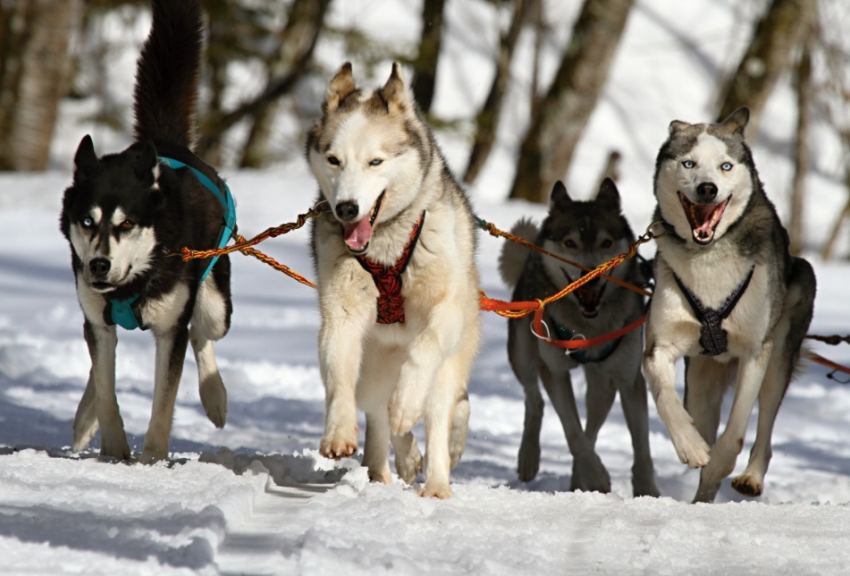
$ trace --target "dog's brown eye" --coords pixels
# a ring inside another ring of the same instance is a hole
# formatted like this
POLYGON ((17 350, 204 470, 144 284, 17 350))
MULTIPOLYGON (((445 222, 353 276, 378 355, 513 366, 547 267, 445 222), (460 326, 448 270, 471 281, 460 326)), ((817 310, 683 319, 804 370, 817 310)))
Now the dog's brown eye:
POLYGON ((608 239, 606 239, 600 244, 601 248, 605 249, 610 248, 613 244, 612 240, 608 239))
POLYGON ((564 242, 565 247, 572 249, 577 248, 577 244, 571 239, 566 239, 564 242))
POLYGON ((123 230, 129 230, 133 228, 134 227, 134 223, 133 222, 129 220, 125 220, 120 224, 120 228, 123 230))
POLYGON ((340 160, 336 157, 332 155, 327 157, 327 160, 331 165, 338 166, 340 165, 340 160))

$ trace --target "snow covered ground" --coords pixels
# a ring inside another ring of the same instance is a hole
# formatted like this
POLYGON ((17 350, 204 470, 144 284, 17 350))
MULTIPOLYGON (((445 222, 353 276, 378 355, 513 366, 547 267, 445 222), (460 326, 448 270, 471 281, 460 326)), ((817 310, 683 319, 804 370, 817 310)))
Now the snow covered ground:
MULTIPOLYGON (((76 123, 74 109, 65 114, 51 173, 0 175, 0 364, 0 574, 591 574, 850 574, 850 388, 827 378, 823 368, 810 364, 789 391, 775 427, 773 458, 764 496, 753 501, 737 496, 726 481, 714 505, 690 505, 698 475, 680 464, 651 402, 651 443, 662 499, 630 498, 631 447, 619 402, 601 432, 597 450, 611 473, 613 494, 568 493, 571 460, 562 432, 549 407, 543 424, 541 474, 531 485, 517 483, 514 468, 522 427, 523 395, 507 364, 505 320, 482 313, 484 344, 470 383, 472 413, 466 454, 453 475, 454 498, 444 501, 420 499, 415 486, 370 484, 357 458, 335 463, 317 455, 323 415, 323 391, 317 367, 316 340, 319 322, 314 292, 248 257, 233 256, 235 308, 232 331, 216 348, 229 396, 228 426, 216 431, 199 403, 194 362, 188 359, 176 410, 169 462, 150 467, 100 462, 96 442, 84 454, 70 454, 71 424, 89 367, 65 244, 57 225, 61 193, 69 181, 72 150, 89 127, 76 123)), ((648 225, 653 203, 650 186, 654 157, 671 119, 709 120, 718 69, 736 59, 746 33, 731 2, 677 2, 638 1, 602 103, 594 115, 567 182, 570 189, 585 198, 611 146, 624 153, 621 182, 626 212, 636 231, 648 225)), ((310 205, 316 185, 298 159, 261 171, 222 170, 237 198, 240 229, 246 236, 291 220, 310 205)), ((496 37, 469 35, 471 23, 489 14, 486 3, 453 2, 448 51, 436 112, 462 118, 484 97, 489 81, 485 56, 496 37)), ((140 451, 152 397, 153 343, 148 333, 121 332, 117 366, 119 403, 134 451, 140 451)), ((504 201, 521 121, 523 74, 518 71, 513 103, 496 156, 471 195, 478 214, 506 229, 521 213, 541 218, 542 207, 504 201)), ((791 171, 786 156, 794 115, 790 90, 783 85, 768 107, 755 150, 763 181, 784 214, 791 171)), ((814 253, 844 198, 835 144, 820 128, 809 185, 818 197, 807 206, 808 243, 814 253)), ((820 280, 812 333, 850 333, 846 286, 850 266, 813 259, 820 280)), ((259 247, 296 270, 313 277, 304 230, 259 247)), ((495 269, 501 240, 482 236, 478 260, 486 293, 507 299, 495 269)), ((379 13, 398 25, 369 21, 369 28, 413 38, 418 10, 400 2, 379 13)), ((440 134, 452 165, 460 169, 465 161, 464 134, 440 134)), ((376 2, 338 3, 334 19, 357 23, 376 2)), ((817 352, 850 365, 850 347, 812 346, 817 352)), ((97 150, 114 152, 127 142, 103 133, 97 150)), ((573 377, 582 412, 585 382, 579 371, 573 377)), ((328 60, 342 58, 330 43, 321 49, 328 60)), ((744 449, 754 440, 752 426, 744 449)))

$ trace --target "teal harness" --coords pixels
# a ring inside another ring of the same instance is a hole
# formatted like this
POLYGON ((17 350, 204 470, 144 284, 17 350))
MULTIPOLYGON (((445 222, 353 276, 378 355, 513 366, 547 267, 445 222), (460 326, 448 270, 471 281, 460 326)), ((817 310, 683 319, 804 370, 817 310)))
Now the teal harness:
MULTIPOLYGON (((223 191, 216 186, 210 178, 194 167, 175 159, 159 156, 158 160, 160 164, 176 170, 186 168, 190 169, 199 182, 212 192, 221 203, 224 208, 224 223, 222 227, 217 248, 223 248, 234 234, 236 227, 236 221, 235 204, 230 190, 226 183, 222 182, 223 191)), ((104 313, 104 319, 108 325, 118 325, 127 330, 133 330, 139 328, 145 330, 141 317, 141 294, 135 294, 129 298, 124 300, 114 299, 107 299, 107 303, 104 313)), ((210 260, 198 284, 202 284, 212 270, 220 256, 214 256, 210 260)))
MULTIPOLYGON (((594 356, 590 356, 586 350, 582 349, 569 351, 569 357, 582 364, 601 362, 608 358, 617 348, 622 339, 622 335, 620 338, 607 342, 598 355, 594 356)), ((570 340, 575 337, 571 330, 557 323, 551 316, 549 319, 558 338, 562 340, 570 340)))

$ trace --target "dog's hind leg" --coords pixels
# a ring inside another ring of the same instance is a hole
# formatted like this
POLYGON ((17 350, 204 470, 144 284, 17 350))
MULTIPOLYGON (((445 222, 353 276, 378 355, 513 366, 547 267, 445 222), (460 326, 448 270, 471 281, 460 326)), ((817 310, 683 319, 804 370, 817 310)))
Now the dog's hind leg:
POLYGON ((423 459, 415 438, 411 431, 403 435, 399 436, 392 435, 391 439, 392 445, 395 452, 395 464, 397 472, 401 479, 408 484, 412 484, 416 477, 422 470, 422 465, 423 459))
POLYGON ((88 382, 77 409, 73 426, 73 451, 79 451, 85 448, 92 439, 98 428, 97 416, 95 410, 95 398, 96 394, 95 389, 94 370, 92 369, 89 374, 88 382))
POLYGON ((455 406, 453 411, 451 429, 449 440, 450 468, 455 468, 460 461, 464 452, 467 439, 468 427, 468 422, 470 414, 470 407, 468 395, 465 391, 463 396, 459 399, 455 406))
POLYGON ((194 325, 190 328, 190 340, 198 368, 199 386, 199 393, 202 405, 210 421, 218 428, 223 428, 226 422, 227 408, 227 392, 222 380, 216 361, 213 342, 201 334, 199 329, 194 325))
MULTIPOLYGON (((218 269, 214 269, 213 274, 207 277, 203 284, 199 287, 193 312, 189 337, 198 368, 199 384, 199 393, 202 405, 210 421, 218 428, 223 428, 226 422, 227 408, 227 393, 216 362, 213 341, 221 338, 227 333, 230 323, 230 314, 232 307, 229 302, 218 288, 216 282, 226 281, 220 277, 225 273, 218 269)), ((216 267, 229 271, 229 261, 222 259, 216 267)))
POLYGON ((539 470, 541 450, 539 441, 544 408, 544 402, 538 383, 538 344, 530 332, 531 319, 529 317, 509 321, 508 346, 508 356, 513 372, 523 387, 525 399, 525 413, 522 439, 518 455, 517 471, 520 481, 529 482, 535 478, 539 470))
POLYGON ((367 467, 370 481, 388 484, 393 480, 388 463, 390 440, 390 429, 387 410, 370 413, 366 412, 366 423, 364 453, 362 464, 367 467))
MULTIPOLYGON (((711 446, 715 444, 719 424, 723 398, 733 378, 737 363, 722 364, 703 356, 686 357, 685 364, 685 408, 694 420, 694 424, 705 442, 711 446)), ((712 502, 720 487, 720 481, 708 482, 701 472, 699 485, 693 502, 712 502)))
POLYGON ((115 390, 115 369, 117 338, 115 326, 95 326, 86 320, 84 328, 84 333, 92 360, 92 368, 89 376, 94 382, 94 396, 95 411, 101 432, 101 455, 127 461, 131 455, 117 401, 115 390))
POLYGON ((151 418, 145 438, 140 461, 148 465, 167 458, 174 408, 188 342, 188 327, 179 325, 164 333, 155 334, 156 342, 155 379, 151 418))

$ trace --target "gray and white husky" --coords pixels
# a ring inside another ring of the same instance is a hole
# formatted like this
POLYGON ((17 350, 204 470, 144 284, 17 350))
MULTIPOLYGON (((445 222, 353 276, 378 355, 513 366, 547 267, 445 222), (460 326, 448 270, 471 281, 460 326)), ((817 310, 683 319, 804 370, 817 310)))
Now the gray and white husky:
POLYGON ((665 423, 680 460, 692 468, 702 468, 695 501, 713 501, 723 478, 732 473, 743 444, 748 421, 757 398, 759 403, 757 434, 746 470, 732 481, 732 486, 744 495, 760 496, 771 453, 771 436, 778 409, 800 358, 802 342, 812 317, 816 285, 813 269, 806 260, 789 256, 788 236, 762 186, 744 134, 750 110, 741 107, 720 124, 690 124, 674 120, 669 126, 669 137, 658 153, 654 185, 657 204, 655 219, 663 221, 668 234, 658 239, 655 272, 657 286, 651 304, 643 366, 660 417, 665 423), (717 438, 722 399, 729 386, 735 386, 734 400, 724 432, 717 438), (686 361, 686 385, 684 407, 674 387, 675 362, 684 356, 686 361))
MULTIPOLYGON (((531 331, 532 318, 509 319, 508 352, 510 363, 525 392, 525 423, 518 461, 518 478, 527 483, 538 473, 540 454, 539 438, 544 406, 538 384, 539 376, 561 421, 573 459, 571 489, 610 492, 610 477, 595 450, 597 435, 619 391, 634 450, 632 481, 634 496, 659 495, 655 482, 649 443, 646 384, 640 370, 642 343, 641 330, 634 330, 615 340, 566 354, 564 350, 537 338, 531 331), (587 383, 587 419, 583 431, 571 383, 570 370, 583 367, 587 383)), ((561 181, 552 190, 549 213, 539 229, 531 222, 521 219, 512 232, 553 253, 591 269, 628 250, 635 238, 621 210, 619 193, 613 180, 605 179, 594 201, 572 201, 561 181)), ((545 306, 544 321, 552 339, 595 338, 621 329, 641 318, 645 309, 642 295, 598 277, 565 297, 545 306)), ((526 301, 545 298, 554 294, 583 275, 583 270, 508 241, 504 246, 500 261, 500 273, 508 286, 514 286, 513 301, 526 301)), ((628 260, 611 273, 617 278, 639 286, 646 282, 636 260, 628 260)))
POLYGON ((228 399, 216 363, 212 342, 227 334, 232 309, 229 260, 225 255, 209 270, 209 261, 195 260, 187 263, 168 255, 186 246, 202 250, 216 247, 224 236, 225 208, 210 188, 216 188, 224 199, 225 186, 214 170, 190 152, 203 34, 200 0, 154 0, 152 28, 138 62, 134 100, 136 142, 122 152, 97 157, 91 138, 85 135, 76 153, 73 183, 64 193, 60 228, 70 244, 78 299, 85 317, 84 334, 92 363, 88 383, 75 415, 73 449, 84 449, 100 426, 102 455, 125 460, 131 456, 115 392, 117 327, 150 329, 156 340, 155 380, 152 413, 140 458, 146 464, 167 458, 174 407, 188 342, 192 344, 198 366, 201 399, 209 419, 218 427, 224 426, 228 399), (209 184, 201 184, 200 174, 209 184))
POLYGON ((388 459, 390 442, 395 450, 396 470, 403 480, 412 483, 423 463, 411 429, 424 417, 426 446, 424 496, 450 497, 449 473, 464 451, 469 413, 467 383, 479 343, 479 280, 474 260, 475 226, 468 200, 451 173, 396 64, 385 86, 368 93, 356 88, 350 64, 345 63, 329 84, 322 115, 308 135, 307 158, 330 211, 312 224, 312 250, 318 277, 320 313, 319 363, 326 394, 325 428, 319 452, 334 459, 354 454, 358 443, 357 407, 366 413, 364 462, 373 481, 390 482, 388 459))

